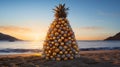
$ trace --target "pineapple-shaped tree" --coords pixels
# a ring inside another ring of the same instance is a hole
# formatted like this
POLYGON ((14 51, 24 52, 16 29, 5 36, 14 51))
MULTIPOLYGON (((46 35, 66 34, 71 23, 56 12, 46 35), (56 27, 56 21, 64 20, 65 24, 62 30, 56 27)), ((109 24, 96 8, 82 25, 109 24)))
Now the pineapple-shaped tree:
POLYGON ((50 60, 58 60, 56 61, 65 60, 72 59, 76 58, 80 56, 79 54, 79 50, 75 37, 74 32, 73 32, 68 20, 67 20, 66 16, 67 18, 67 12, 68 8, 65 8, 65 4, 58 4, 60 5, 55 7, 57 8, 53 9, 55 12, 55 19, 50 26, 49 30, 48 30, 46 38, 44 42, 43 49, 43 54, 45 58, 45 59, 50 60))

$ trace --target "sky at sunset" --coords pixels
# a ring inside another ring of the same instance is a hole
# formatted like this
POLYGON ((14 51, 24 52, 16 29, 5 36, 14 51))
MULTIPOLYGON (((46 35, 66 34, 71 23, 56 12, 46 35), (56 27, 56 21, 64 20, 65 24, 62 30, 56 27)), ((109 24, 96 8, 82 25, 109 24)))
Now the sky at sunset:
POLYGON ((105 38, 116 34, 116 33, 120 32, 120 0, 0 0, 0 32, 14 36, 20 39, 27 40, 44 40, 48 29, 50 25, 54 19, 54 12, 52 9, 57 5, 60 3, 65 3, 67 7, 71 8, 70 9, 67 17, 75 33, 77 39, 80 40, 101 40, 105 39, 105 38))

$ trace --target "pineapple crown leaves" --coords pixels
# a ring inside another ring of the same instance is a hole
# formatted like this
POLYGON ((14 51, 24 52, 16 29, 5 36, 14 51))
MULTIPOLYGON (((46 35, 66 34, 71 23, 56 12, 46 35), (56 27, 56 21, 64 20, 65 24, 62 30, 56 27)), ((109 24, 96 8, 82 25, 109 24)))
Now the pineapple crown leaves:
POLYGON ((55 18, 66 18, 68 13, 67 10, 68 12, 69 8, 67 8, 66 9, 65 4, 59 4, 58 7, 57 5, 55 9, 53 9, 55 13, 54 17, 55 15, 55 18))

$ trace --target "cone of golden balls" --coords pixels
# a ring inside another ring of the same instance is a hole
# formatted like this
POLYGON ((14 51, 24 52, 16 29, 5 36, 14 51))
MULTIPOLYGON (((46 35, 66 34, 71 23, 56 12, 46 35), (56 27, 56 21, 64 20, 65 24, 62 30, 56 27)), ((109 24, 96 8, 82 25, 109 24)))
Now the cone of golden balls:
POLYGON ((63 60, 73 59, 78 57, 80 56, 79 53, 79 49, 77 45, 76 39, 75 38, 74 33, 71 28, 67 20, 67 19, 60 18, 56 21, 55 21, 52 23, 50 28, 48 32, 50 33, 47 34, 46 41, 44 43, 44 51, 45 59, 48 60, 54 60, 58 61, 63 60), (61 22, 61 24, 57 24, 59 23, 61 22), (67 25, 68 27, 68 28, 66 27, 67 25))
POLYGON ((79 49, 75 38, 74 32, 73 32, 68 20, 66 18, 67 15, 65 10, 66 10, 68 9, 64 7, 66 6, 61 4, 55 9, 53 10, 57 11, 55 13, 55 19, 51 24, 47 34, 46 38, 44 42, 43 49, 43 57, 47 60, 57 60, 55 61, 67 60, 76 58, 80 57, 79 53, 79 49), (62 14, 61 12, 62 10, 62 14))

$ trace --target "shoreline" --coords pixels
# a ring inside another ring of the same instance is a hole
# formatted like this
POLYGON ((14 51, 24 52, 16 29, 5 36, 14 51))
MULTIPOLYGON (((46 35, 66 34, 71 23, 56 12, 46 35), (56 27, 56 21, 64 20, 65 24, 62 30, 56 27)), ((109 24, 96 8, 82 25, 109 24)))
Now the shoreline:
POLYGON ((31 54, 23 54, 7 55, 0 55, 0 66, 3 67, 1 66, 5 67, 3 66, 12 67, 22 67, 20 66, 25 67, 120 67, 120 50, 96 50, 92 51, 80 51, 80 56, 82 57, 71 60, 63 61, 48 61, 44 59, 41 58, 41 54, 40 53, 38 54, 39 53, 35 54, 37 53, 31 54))
MULTIPOLYGON (((3 55, 5 54, 0 55, 0 59, 2 57, 10 57, 15 56, 13 57, 19 56, 23 57, 28 56, 41 56, 41 54, 42 52, 38 53, 19 53, 11 54, 7 54, 3 55)), ((116 52, 120 52, 120 50, 91 50, 89 51, 80 51, 80 54, 92 54, 97 53, 95 54, 103 53, 107 53, 116 52)))
MULTIPOLYGON (((0 49, 0 53, 38 53, 42 52, 42 49, 15 49, 7 48, 5 49, 0 49)), ((120 50, 120 47, 100 47, 96 48, 81 48, 78 50, 83 51, 88 51, 101 50, 120 50)))

